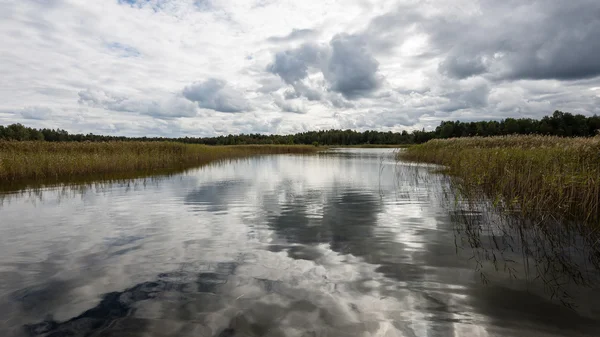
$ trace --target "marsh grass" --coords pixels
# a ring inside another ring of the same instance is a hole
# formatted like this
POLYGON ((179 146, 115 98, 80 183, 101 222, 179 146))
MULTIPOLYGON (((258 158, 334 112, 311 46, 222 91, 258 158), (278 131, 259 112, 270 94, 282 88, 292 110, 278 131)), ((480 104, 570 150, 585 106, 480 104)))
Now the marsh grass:
POLYGON ((407 148, 414 145, 410 144, 361 144, 359 145, 350 145, 330 146, 333 148, 407 148))
POLYGON ((538 292, 539 295, 573 309, 587 305, 588 301, 584 300, 586 289, 597 289, 600 284, 600 245, 597 244, 600 233, 592 227, 583 223, 570 223, 566 227, 564 222, 548 216, 536 221, 522 217, 519 211, 508 211, 486 196, 479 194, 467 197, 458 186, 457 177, 440 174, 431 174, 438 166, 399 161, 397 167, 397 185, 400 198, 409 198, 412 190, 418 189, 426 192, 427 197, 424 202, 433 203, 448 211, 446 219, 452 224, 456 254, 467 260, 474 268, 476 277, 482 284, 501 285, 511 284, 538 292))
POLYGON ((433 140, 423 144, 410 147, 399 153, 399 157, 405 160, 443 165, 442 172, 449 174, 455 187, 465 198, 475 200, 484 196, 492 201, 495 207, 539 221, 549 218, 557 220, 570 220, 592 224, 599 227, 600 217, 600 137, 588 138, 566 138, 543 136, 508 136, 486 138, 480 137, 433 140))
POLYGON ((106 178, 135 177, 179 171, 218 160, 256 155, 291 153, 310 153, 320 150, 312 146, 260 145, 212 146, 166 142, 116 142, 94 143, 60 142, 0 142, 0 186, 13 185, 26 182, 38 181, 49 182, 76 179, 86 179, 91 177, 106 178))
POLYGON ((595 288, 599 285, 598 272, 600 268, 600 256, 596 245, 588 234, 590 230, 582 225, 565 226, 560 222, 548 217, 543 223, 534 223, 522 218, 495 212, 493 206, 484 202, 476 206, 469 200, 452 207, 451 217, 454 224, 456 246, 467 254, 470 248, 472 256, 468 259, 473 262, 483 284, 498 282, 507 278, 519 283, 531 284, 536 283, 540 284, 550 300, 555 300, 570 308, 575 309, 581 301, 581 291, 585 288, 595 288))

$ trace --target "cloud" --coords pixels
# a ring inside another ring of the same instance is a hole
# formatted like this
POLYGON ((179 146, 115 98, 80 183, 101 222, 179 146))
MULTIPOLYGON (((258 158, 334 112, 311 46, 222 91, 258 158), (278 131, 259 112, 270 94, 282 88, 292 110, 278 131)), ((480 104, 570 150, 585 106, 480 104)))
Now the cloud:
POLYGON ((336 114, 335 116, 341 128, 345 129, 349 128, 359 130, 372 130, 376 127, 378 130, 397 131, 404 130, 415 125, 417 123, 420 113, 416 111, 412 111, 409 113, 402 111, 386 109, 368 109, 370 110, 360 112, 359 114, 349 116, 346 114, 336 114))
POLYGON ((319 68, 322 59, 326 57, 326 51, 323 47, 316 44, 306 43, 297 48, 276 53, 273 62, 268 65, 266 69, 271 73, 279 75, 283 81, 288 84, 292 84, 307 77, 309 72, 309 67, 319 68))
POLYGON ((317 31, 310 29, 294 29, 290 33, 284 36, 272 36, 267 39, 267 41, 274 43, 288 42, 293 41, 310 38, 314 37, 317 33, 317 31))
POLYGON ((457 91, 444 95, 449 100, 448 103, 441 106, 439 110, 450 112, 462 109, 473 108, 485 108, 488 104, 488 99, 490 92, 490 86, 486 83, 478 83, 474 87, 464 90, 457 91))
POLYGON ((346 98, 353 99, 365 96, 379 88, 382 82, 382 76, 378 73, 379 63, 370 53, 362 37, 357 35, 339 34, 331 39, 329 45, 304 44, 297 48, 276 53, 273 62, 267 67, 267 71, 280 76, 282 80, 294 87, 294 97, 304 96, 311 100, 319 100, 322 95, 302 84, 302 80, 308 77, 310 72, 321 72, 328 85, 328 90, 341 93, 346 98))
POLYGON ((135 48, 131 46, 117 42, 106 43, 106 48, 111 52, 120 57, 140 57, 141 55, 139 51, 135 48))
POLYGON ((102 90, 93 90, 88 89, 78 92, 79 103, 83 105, 115 111, 136 113, 162 118, 193 117, 197 115, 197 108, 195 104, 181 97, 175 96, 160 100, 134 99, 116 95, 102 90))
POLYGON ((292 103, 291 101, 287 101, 283 99, 279 96, 275 96, 274 100, 274 104, 281 109, 282 112, 288 112, 300 114, 304 114, 308 112, 305 106, 300 103, 298 104, 292 103))
POLYGON ((6 29, 0 29, 0 61, 4 86, 0 86, 0 122, 18 122, 37 127, 64 128, 68 131, 136 135, 208 135, 245 132, 295 132, 314 129, 351 127, 387 130, 433 128, 443 119, 505 118, 523 116, 539 118, 557 109, 589 115, 600 112, 598 92, 590 89, 600 86, 600 3, 595 0, 563 1, 559 0, 525 1, 460 0, 455 2, 398 0, 373 4, 360 0, 329 2, 309 0, 295 3, 267 1, 234 2, 207 0, 128 0, 114 1, 57 0, 51 1, 0 1, 0 18, 6 29), (281 119, 277 126, 270 125, 273 119, 281 119))
POLYGON ((379 112, 375 112, 371 111, 370 113, 374 115, 374 121, 371 125, 382 125, 388 127, 396 127, 400 126, 402 127, 413 126, 416 122, 418 120, 410 116, 406 112, 389 110, 384 110, 379 112))
POLYGON ((500 79, 547 79, 570 80, 590 78, 600 75, 600 58, 596 57, 600 51, 600 3, 592 0, 569 2, 554 0, 534 2, 524 1, 502 1, 482 0, 478 13, 453 22, 444 21, 440 18, 433 20, 425 20, 422 24, 422 29, 431 36, 434 48, 444 52, 451 44, 452 50, 444 58, 439 69, 452 77, 461 78, 484 73, 500 79))
POLYGON ((329 99, 329 103, 336 108, 351 109, 355 107, 352 103, 337 95, 330 95, 329 99))
POLYGON ((53 115, 53 110, 47 107, 35 106, 31 106, 22 108, 19 112, 22 118, 26 119, 37 120, 44 120, 51 119, 53 115))
POLYGON ((600 76, 600 58, 595 57, 600 51, 600 2, 593 0, 567 2, 558 0, 536 1, 504 1, 482 0, 478 1, 464 1, 453 6, 440 3, 436 7, 400 5, 398 9, 373 18, 363 34, 373 49, 389 53, 409 41, 407 34, 427 36, 428 44, 422 56, 429 58, 440 58, 439 72, 449 77, 459 79, 485 74, 496 79, 508 80, 523 79, 545 79, 574 80, 600 76))
POLYGON ((257 81, 260 85, 260 86, 257 90, 257 92, 264 93, 268 93, 276 91, 285 86, 285 84, 281 79, 281 78, 277 76, 270 75, 257 81))
POLYGON ((108 110, 128 112, 135 112, 139 101, 131 100, 123 96, 117 96, 116 94, 110 93, 100 90, 86 89, 78 92, 79 100, 78 99, 79 104, 95 107, 104 108, 108 110))
POLYGON ((455 55, 451 54, 440 64, 439 69, 441 73, 451 78, 462 79, 482 74, 488 70, 481 56, 461 55, 455 55))
POLYGON ((221 112, 233 113, 252 110, 250 104, 243 94, 235 89, 229 86, 222 80, 212 78, 201 82, 197 82, 184 88, 182 93, 184 97, 191 101, 196 102, 201 108, 210 109, 221 112))
POLYGON ((339 34, 334 37, 330 43, 332 50, 331 57, 328 64, 327 71, 324 72, 326 78, 330 84, 332 90, 340 93, 347 98, 354 98, 366 95, 380 87, 382 78, 378 73, 379 63, 367 50, 364 42, 361 37, 355 35, 339 34))
POLYGON ((296 81, 292 86, 294 90, 286 90, 284 94, 286 99, 291 99, 303 97, 310 101, 319 101, 323 98, 323 93, 317 88, 313 88, 301 81, 296 81))
MULTIPOLYGON (((518 15, 506 24, 512 25, 494 35, 494 48, 487 53, 503 53, 496 58, 498 63, 506 67, 505 74, 507 78, 548 79, 564 79, 569 80, 595 77, 600 75, 600 43, 600 2, 583 0, 576 2, 551 1, 534 3, 529 6, 522 4, 516 7, 518 15), (537 15, 529 15, 527 11, 533 11, 537 15), (508 43, 502 41, 512 37, 508 43)), ((498 5, 488 4, 486 14, 491 15, 498 5)), ((515 9, 503 5, 501 8, 507 12, 515 9)))

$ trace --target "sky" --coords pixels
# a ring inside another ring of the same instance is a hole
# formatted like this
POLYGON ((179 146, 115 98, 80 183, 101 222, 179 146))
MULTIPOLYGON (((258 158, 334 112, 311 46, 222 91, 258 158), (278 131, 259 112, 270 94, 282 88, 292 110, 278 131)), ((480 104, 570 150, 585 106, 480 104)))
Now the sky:
POLYGON ((134 136, 209 136, 244 133, 284 134, 323 129, 342 129, 396 131, 434 128, 443 120, 475 121, 516 117, 540 118, 557 110, 587 115, 600 114, 600 0, 525 0, 305 0, 301 1, 247 0, 0 0, 0 125, 19 123, 32 127, 62 128, 71 132, 134 136))

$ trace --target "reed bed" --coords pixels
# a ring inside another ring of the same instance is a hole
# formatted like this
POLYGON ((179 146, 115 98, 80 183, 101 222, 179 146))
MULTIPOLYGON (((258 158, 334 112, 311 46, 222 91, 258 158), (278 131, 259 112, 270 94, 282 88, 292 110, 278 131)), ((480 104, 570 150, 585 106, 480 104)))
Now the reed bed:
POLYGON ((517 212, 529 218, 541 221, 550 218, 565 220, 572 220, 598 226, 600 222, 600 137, 588 138, 566 138, 547 136, 506 136, 502 137, 480 137, 433 140, 423 144, 411 147, 399 153, 399 159, 444 165, 443 171, 453 177, 452 181, 463 196, 475 200, 483 195, 492 200, 495 206, 517 212))
POLYGON ((157 173, 163 173, 168 170, 179 170, 200 165, 217 160, 255 155, 290 153, 311 153, 320 149, 313 146, 257 145, 223 146, 211 146, 170 142, 114 142, 92 143, 62 142, 20 142, 0 141, 0 184, 14 184, 21 181, 57 181, 84 177, 113 175, 119 173, 134 172, 138 175, 157 173))

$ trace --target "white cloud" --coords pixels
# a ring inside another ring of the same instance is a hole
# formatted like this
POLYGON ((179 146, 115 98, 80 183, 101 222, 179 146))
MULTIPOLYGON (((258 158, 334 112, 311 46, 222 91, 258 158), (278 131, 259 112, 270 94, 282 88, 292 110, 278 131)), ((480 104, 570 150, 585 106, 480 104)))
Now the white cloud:
POLYGON ((22 118, 27 119, 40 120, 44 120, 52 118, 53 113, 52 109, 51 109, 47 107, 33 106, 29 106, 24 108, 19 111, 22 118))
POLYGON ((138 113, 155 117, 160 118, 193 117, 197 115, 197 108, 195 104, 181 97, 175 95, 165 99, 160 100, 138 99, 112 94, 101 90, 94 90, 86 89, 78 93, 80 104, 103 109, 120 112, 138 113))
POLYGON ((441 120, 467 116, 472 119, 517 116, 540 117, 558 109, 587 114, 600 113, 596 88, 600 86, 600 64, 596 59, 599 2, 588 0, 572 3, 555 0, 541 3, 462 0, 451 6, 439 2, 387 1, 374 4, 361 0, 330 2, 311 0, 299 2, 182 0, 57 0, 49 1, 0 1, 0 124, 18 122, 37 127, 60 127, 70 131, 135 135, 210 135, 245 132, 293 132, 334 127, 389 129, 431 127, 441 120))
POLYGON ((197 82, 191 85, 187 86, 183 89, 183 96, 189 100, 197 103, 201 108, 210 109, 221 112, 236 113, 251 110, 250 104, 241 92, 227 85, 225 81, 211 78, 201 82, 197 82))
POLYGON ((282 112, 290 112, 294 113, 303 114, 307 113, 307 110, 305 106, 300 102, 301 103, 296 103, 292 101, 288 101, 284 100, 281 96, 275 95, 274 102, 274 104, 280 108, 282 112))

